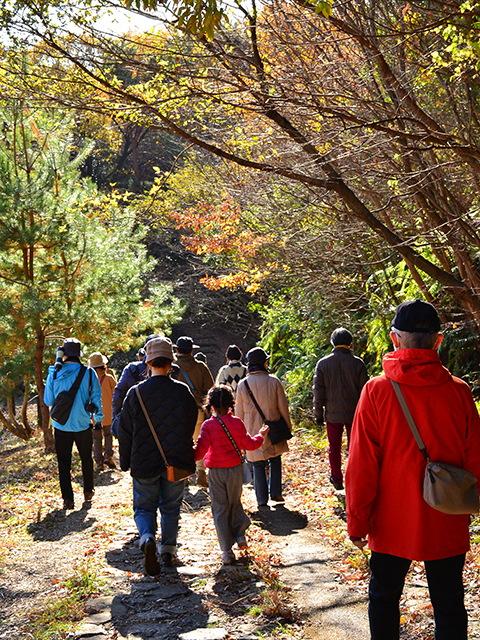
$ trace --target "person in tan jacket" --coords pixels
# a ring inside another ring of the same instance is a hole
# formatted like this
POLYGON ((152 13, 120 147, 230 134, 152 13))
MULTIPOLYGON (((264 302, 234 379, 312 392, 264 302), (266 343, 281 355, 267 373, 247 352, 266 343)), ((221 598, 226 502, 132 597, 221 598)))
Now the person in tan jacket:
POLYGON ((112 405, 113 391, 117 383, 112 370, 107 368, 108 359, 98 351, 91 354, 87 364, 96 371, 101 387, 104 417, 103 424, 94 424, 93 435, 93 454, 97 470, 103 470, 106 464, 111 469, 115 469, 116 465, 113 456, 113 440, 111 431, 112 417, 112 405), (103 449, 103 444, 102 440, 104 440, 104 452, 103 449))
MULTIPOLYGON (((270 356, 260 347, 255 347, 246 354, 248 369, 247 377, 240 381, 236 393, 235 415, 242 419, 250 436, 256 436, 263 426, 263 420, 248 392, 246 382, 249 387, 267 420, 277 420, 283 417, 291 430, 291 421, 287 399, 280 380, 268 371, 267 362, 270 356)), ((262 446, 256 450, 247 452, 247 461, 253 463, 255 490, 258 506, 263 507, 267 506, 269 495, 274 502, 283 502, 282 489, 282 479, 281 454, 289 450, 287 442, 283 441, 273 445, 267 435, 262 446), (267 480, 267 467, 270 472, 269 484, 267 480)))

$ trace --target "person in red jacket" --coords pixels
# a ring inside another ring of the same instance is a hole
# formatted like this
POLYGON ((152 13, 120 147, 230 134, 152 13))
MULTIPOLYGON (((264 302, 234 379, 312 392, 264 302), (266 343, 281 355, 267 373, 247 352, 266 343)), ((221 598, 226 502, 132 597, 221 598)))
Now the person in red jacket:
POLYGON ((442 365, 437 352, 443 338, 437 312, 431 304, 418 300, 403 302, 397 309, 390 334, 395 350, 383 358, 384 374, 367 382, 363 389, 354 419, 346 477, 347 522, 350 539, 361 549, 367 544, 372 551, 370 563, 369 616, 372 640, 397 640, 399 636, 399 603, 406 575, 412 560, 424 561, 434 615, 436 640, 467 640, 467 624, 462 575, 466 552, 469 548, 469 515, 448 515, 435 510, 424 501, 422 490, 426 462, 418 447, 396 396, 391 380, 398 382, 431 459, 462 467, 480 478, 480 420, 469 386, 454 376, 442 365))
POLYGON ((224 385, 217 385, 209 390, 204 408, 206 412, 212 412, 212 417, 203 422, 195 448, 195 461, 205 457, 205 466, 209 469, 208 480, 212 512, 224 564, 230 564, 236 559, 232 547, 235 541, 240 550, 248 547, 244 533, 250 524, 250 520, 244 511, 241 502, 243 483, 243 460, 242 449, 254 450, 260 447, 269 428, 265 426, 253 437, 249 435, 242 420, 231 413, 235 403, 232 389, 224 385))

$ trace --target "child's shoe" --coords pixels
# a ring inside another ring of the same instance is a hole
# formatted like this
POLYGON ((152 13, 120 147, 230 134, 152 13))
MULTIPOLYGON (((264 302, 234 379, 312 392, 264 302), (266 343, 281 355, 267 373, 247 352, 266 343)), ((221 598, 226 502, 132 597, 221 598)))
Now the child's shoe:
POLYGON ((233 564, 235 561, 235 556, 234 551, 230 550, 228 551, 222 552, 222 558, 223 564, 228 565, 233 564))

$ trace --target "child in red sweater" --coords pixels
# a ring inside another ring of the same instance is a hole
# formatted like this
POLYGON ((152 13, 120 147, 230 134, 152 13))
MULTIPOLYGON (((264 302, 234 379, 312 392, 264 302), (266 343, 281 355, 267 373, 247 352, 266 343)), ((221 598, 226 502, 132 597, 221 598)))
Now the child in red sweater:
POLYGON ((269 429, 265 425, 255 437, 248 435, 243 421, 231 414, 235 402, 232 390, 224 385, 216 385, 209 390, 204 409, 212 413, 212 417, 203 422, 195 448, 195 460, 205 458, 205 465, 209 470, 208 479, 212 508, 212 512, 224 564, 231 564, 236 559, 232 547, 235 542, 240 550, 248 547, 244 533, 250 524, 250 519, 244 512, 241 500, 243 485, 243 460, 242 449, 255 450, 262 445, 264 437, 269 429))

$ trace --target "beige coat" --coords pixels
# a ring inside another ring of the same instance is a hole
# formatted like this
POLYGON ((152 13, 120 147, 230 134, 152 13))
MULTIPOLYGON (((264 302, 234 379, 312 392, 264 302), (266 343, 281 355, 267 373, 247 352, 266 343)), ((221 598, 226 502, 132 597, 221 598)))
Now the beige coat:
POLYGON ((103 424, 108 427, 112 422, 112 405, 113 391, 116 385, 116 381, 114 377, 108 373, 103 375, 99 370, 98 375, 101 386, 102 398, 102 404, 104 416, 103 424))
MULTIPOLYGON (((292 429, 287 399, 280 381, 277 377, 265 371, 257 371, 248 374, 247 378, 241 380, 237 388, 236 396, 235 415, 244 421, 248 433, 252 436, 258 434, 263 424, 261 417, 249 395, 245 385, 247 379, 251 390, 262 410, 267 420, 276 420, 283 417, 292 429)), ((247 458, 249 462, 268 459, 279 455, 289 450, 287 441, 272 445, 267 434, 262 446, 256 450, 247 452, 247 458)))

